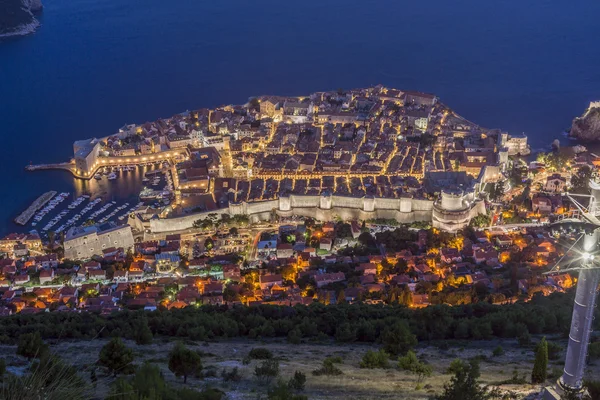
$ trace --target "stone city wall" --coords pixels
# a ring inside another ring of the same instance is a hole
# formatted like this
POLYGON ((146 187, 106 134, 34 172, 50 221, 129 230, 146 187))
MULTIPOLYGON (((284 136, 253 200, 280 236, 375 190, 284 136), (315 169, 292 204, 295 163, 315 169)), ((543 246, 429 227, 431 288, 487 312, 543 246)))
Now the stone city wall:
POLYGON ((402 223, 409 223, 419 221, 432 221, 433 200, 418 200, 409 198, 389 199, 367 197, 359 198, 339 196, 311 196, 291 195, 287 197, 282 197, 276 200, 248 203, 231 203, 228 208, 193 214, 181 217, 164 219, 151 220, 149 226, 152 233, 179 231, 191 228, 196 220, 205 218, 212 213, 220 214, 227 213, 231 215, 249 215, 251 223, 270 219, 273 209, 279 215, 284 217, 295 215, 314 218, 323 221, 331 221, 337 216, 346 220, 366 220, 376 218, 395 219, 402 223))

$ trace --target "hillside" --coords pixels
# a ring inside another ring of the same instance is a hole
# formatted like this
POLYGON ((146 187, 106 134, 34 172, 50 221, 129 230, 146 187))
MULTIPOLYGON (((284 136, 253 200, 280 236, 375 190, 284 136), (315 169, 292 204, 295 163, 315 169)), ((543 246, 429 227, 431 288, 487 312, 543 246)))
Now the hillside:
MULTIPOLYGON (((421 359, 433 367, 433 375, 424 379, 422 389, 416 389, 417 377, 396 367, 398 363, 392 358, 389 369, 364 369, 359 366, 362 356, 370 349, 378 349, 378 346, 354 343, 339 345, 326 342, 291 344, 283 340, 228 340, 216 342, 204 342, 186 341, 188 347, 202 354, 203 378, 191 377, 185 385, 168 370, 168 357, 174 341, 164 338, 156 338, 151 345, 137 345, 132 341, 124 341, 133 350, 135 363, 139 365, 145 361, 157 365, 161 370, 167 382, 175 388, 188 387, 200 390, 208 385, 226 393, 228 399, 253 400, 266 395, 267 385, 257 381, 254 372, 255 366, 262 364, 260 360, 244 361, 250 350, 259 347, 268 348, 279 362, 279 377, 287 380, 297 371, 303 372, 307 377, 304 393, 309 399, 338 400, 398 399, 425 400, 440 392, 452 376, 446 370, 452 361, 458 358, 465 360, 475 357, 480 359, 481 383, 500 386, 502 390, 515 393, 518 400, 538 391, 541 386, 526 383, 514 384, 500 384, 511 378, 516 370, 519 377, 529 378, 533 362, 533 345, 521 347, 514 340, 473 342, 463 341, 446 350, 431 346, 420 346, 415 350, 421 359), (315 376, 311 372, 320 367, 324 358, 339 356, 343 362, 336 364, 343 373, 336 376, 315 376), (224 381, 221 375, 223 370, 231 371, 236 366, 241 376, 239 381, 224 381), (494 357, 491 351, 500 344, 505 350, 505 354, 494 357)), ((90 341, 61 341, 51 346, 51 350, 81 371, 81 376, 88 381, 92 365, 97 360, 100 349, 108 340, 99 339, 90 341)), ((98 369, 98 384, 92 395, 103 399, 108 393, 114 378, 98 369)), ((14 356, 15 346, 0 346, 0 355, 6 359, 9 370, 18 370, 19 357, 14 356)), ((556 374, 561 371, 561 360, 551 361, 549 372, 556 374)), ((590 367, 590 374, 598 374, 597 367, 590 367)), ((566 342, 560 339, 559 344, 565 347, 566 342)))

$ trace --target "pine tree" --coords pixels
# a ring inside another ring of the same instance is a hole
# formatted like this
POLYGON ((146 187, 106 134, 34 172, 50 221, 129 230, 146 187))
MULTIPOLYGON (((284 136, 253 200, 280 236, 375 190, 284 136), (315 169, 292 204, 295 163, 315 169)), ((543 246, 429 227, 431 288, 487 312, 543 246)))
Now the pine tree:
POLYGON ((434 400, 490 400, 495 398, 493 393, 479 383, 480 371, 477 361, 472 360, 469 364, 463 364, 457 367, 454 371, 454 375, 449 383, 444 386, 444 392, 440 395, 434 397, 434 400))
POLYGON ((407 325, 403 322, 399 322, 394 325, 385 329, 381 335, 381 341, 384 346, 384 350, 389 354, 394 356, 406 354, 408 350, 417 345, 417 341, 416 336, 412 333, 407 325))
POLYGON ((187 377, 192 374, 201 371, 202 365, 200 356, 195 352, 186 348, 181 342, 178 342, 171 351, 168 364, 169 370, 174 373, 178 377, 183 376, 184 380, 184 384, 187 383, 187 377))
POLYGON ((548 354, 548 344, 544 336, 538 345, 537 345, 534 365, 533 368, 531 378, 532 383, 536 384, 542 383, 546 380, 547 376, 548 354))
POLYGON ((151 331, 148 325, 148 320, 145 314, 141 314, 140 317, 135 320, 133 324, 134 332, 134 337, 136 344, 141 345, 146 345, 152 343, 153 336, 151 331))
POLYGON ((33 332, 35 333, 24 334, 19 337, 17 350, 15 354, 23 356, 29 359, 36 358, 41 358, 48 353, 48 345, 44 343, 39 332, 33 332))
POLYGON ((99 364, 107 368, 115 376, 119 373, 127 374, 132 372, 133 368, 132 361, 133 363, 133 354, 132 350, 124 345, 120 338, 116 337, 102 347, 99 356, 99 364))

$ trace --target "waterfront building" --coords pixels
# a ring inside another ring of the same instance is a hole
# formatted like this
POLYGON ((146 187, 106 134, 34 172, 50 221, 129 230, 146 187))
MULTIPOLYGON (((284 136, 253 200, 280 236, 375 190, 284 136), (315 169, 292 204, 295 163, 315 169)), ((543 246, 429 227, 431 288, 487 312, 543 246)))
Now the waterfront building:
POLYGON ((101 142, 95 138, 89 139, 76 141, 73 145, 76 174, 84 176, 91 176, 91 175, 98 164, 97 160, 98 158, 101 146, 101 142))
POLYGON ((500 135, 500 146, 508 148, 508 154, 512 156, 513 155, 526 155, 530 154, 530 149, 528 143, 528 138, 524 134, 520 136, 511 136, 507 133, 503 132, 500 135))
POLYGON ((42 243, 39 235, 28 233, 12 233, 0 239, 0 251, 7 254, 10 259, 14 256, 18 257, 25 255, 30 251, 40 252, 42 249, 42 243))
POLYGON ((84 260, 89 259, 96 255, 99 256, 103 254, 103 250, 113 247, 121 247, 126 251, 133 248, 134 243, 132 231, 130 225, 116 226, 107 225, 103 226, 76 227, 69 229, 65 237, 64 244, 65 258, 73 260, 84 260))

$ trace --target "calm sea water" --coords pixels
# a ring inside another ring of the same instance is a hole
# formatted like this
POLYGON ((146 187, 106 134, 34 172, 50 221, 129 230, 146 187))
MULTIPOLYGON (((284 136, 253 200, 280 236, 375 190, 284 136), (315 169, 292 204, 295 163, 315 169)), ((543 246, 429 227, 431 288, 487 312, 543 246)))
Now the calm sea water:
MULTIPOLYGON (((393 87, 433 92, 460 114, 484 126, 502 128, 512 133, 527 133, 534 148, 546 146, 566 128, 574 116, 580 114, 590 100, 600 99, 600 53, 598 49, 600 4, 597 0, 560 1, 556 0, 453 0, 408 1, 402 0, 307 0, 300 2, 265 0, 240 0, 218 1, 194 0, 46 0, 41 29, 34 35, 0 42, 0 136, 3 150, 0 157, 0 233, 16 229, 11 219, 41 193, 50 189, 74 191, 82 186, 64 172, 26 173, 22 168, 31 161, 35 163, 63 161, 71 155, 73 140, 110 134, 125 123, 152 120, 189 109, 244 102, 254 94, 306 94, 318 90, 359 87, 381 83, 393 87)), ((122 179, 107 189, 109 197, 129 196, 129 183, 122 179)))

